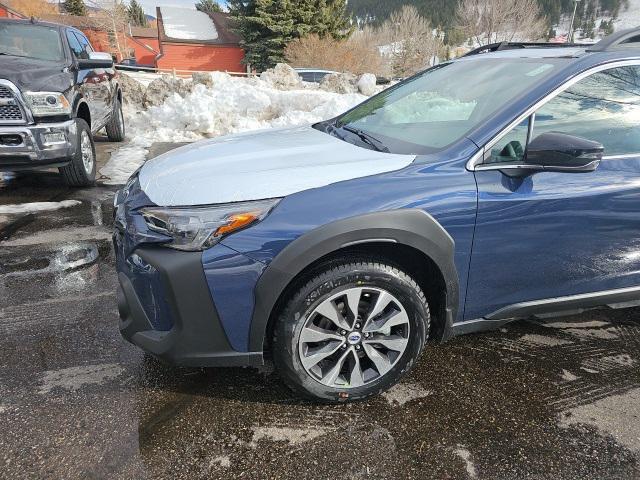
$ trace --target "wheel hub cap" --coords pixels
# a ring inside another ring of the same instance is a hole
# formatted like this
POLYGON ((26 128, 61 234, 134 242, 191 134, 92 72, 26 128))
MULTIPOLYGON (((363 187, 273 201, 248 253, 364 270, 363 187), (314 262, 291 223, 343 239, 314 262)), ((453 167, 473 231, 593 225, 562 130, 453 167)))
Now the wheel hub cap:
POLYGON ((86 131, 82 131, 81 138, 81 152, 83 164, 86 172, 91 173, 93 169, 93 152, 91 142, 89 135, 86 131))
POLYGON ((344 388, 356 388, 377 380, 389 372, 401 358, 408 344, 410 329, 409 318, 405 309, 397 298, 388 291, 373 287, 353 287, 332 295, 319 303, 306 319, 298 340, 298 353, 303 367, 313 379, 326 386, 344 388))

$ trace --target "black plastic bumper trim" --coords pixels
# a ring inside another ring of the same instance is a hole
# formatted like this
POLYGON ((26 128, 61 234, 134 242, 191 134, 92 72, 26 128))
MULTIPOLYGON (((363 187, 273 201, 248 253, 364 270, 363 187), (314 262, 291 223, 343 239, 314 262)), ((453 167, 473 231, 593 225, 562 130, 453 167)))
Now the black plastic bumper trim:
POLYGON ((258 366, 263 364, 262 351, 254 352, 237 352, 231 348, 210 295, 201 262, 201 253, 182 252, 161 248, 137 248, 135 253, 159 272, 166 292, 166 300, 170 307, 174 323, 173 328, 166 332, 154 330, 128 277, 123 272, 119 272, 118 307, 121 319, 120 330, 124 338, 155 356, 172 364, 197 367, 240 366, 258 366))

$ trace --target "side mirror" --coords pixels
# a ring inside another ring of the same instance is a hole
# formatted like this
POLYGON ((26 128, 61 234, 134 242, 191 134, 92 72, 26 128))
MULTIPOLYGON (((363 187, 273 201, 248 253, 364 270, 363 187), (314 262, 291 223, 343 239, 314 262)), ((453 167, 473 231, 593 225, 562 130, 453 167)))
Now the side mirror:
POLYGON ((104 52, 89 52, 89 59, 79 59, 78 64, 79 68, 83 69, 100 68, 113 68, 114 64, 111 54, 104 52))
POLYGON ((604 154, 604 148, 601 143, 579 137, 557 132, 548 132, 540 135, 531 140, 528 146, 525 167, 530 165, 534 170, 564 172, 591 172, 596 170, 604 154))

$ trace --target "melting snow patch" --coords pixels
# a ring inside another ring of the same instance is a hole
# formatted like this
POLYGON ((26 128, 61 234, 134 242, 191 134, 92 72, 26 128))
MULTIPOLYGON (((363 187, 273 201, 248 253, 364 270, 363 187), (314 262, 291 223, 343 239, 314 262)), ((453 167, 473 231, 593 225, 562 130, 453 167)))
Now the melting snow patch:
POLYGON ((134 142, 119 149, 112 154, 109 161, 104 167, 100 169, 100 174, 108 179, 101 180, 103 184, 114 185, 124 184, 135 170, 144 163, 148 152, 148 148, 152 143, 136 140, 134 142))
POLYGON ((640 452, 640 389, 634 389, 624 394, 611 396, 597 401, 591 404, 576 407, 562 414, 560 425, 564 427, 581 424, 592 425, 602 434, 610 435, 621 445, 635 452, 640 452))
POLYGON ((98 384, 102 384, 117 377, 123 372, 123 368, 116 364, 99 364, 95 365, 82 366, 44 372, 41 386, 38 393, 43 394, 47 394, 57 387, 73 391, 80 389, 83 385, 98 384))
POLYGON ((552 337, 534 334, 527 334, 520 337, 519 341, 526 343, 538 345, 551 346, 558 346, 563 345, 572 344, 573 342, 552 337))
POLYGON ((382 395, 391 406, 402 406, 410 401, 426 397, 432 394, 432 392, 423 388, 423 387, 418 384, 402 383, 396 385, 382 394, 382 395))
POLYGON ((214 467, 215 464, 219 464, 221 466, 225 468, 227 468, 231 466, 230 458, 228 456, 224 455, 220 455, 212 459, 210 463, 210 467, 214 467))
POLYGON ((569 371, 565 369, 562 370, 562 374, 561 376, 563 380, 568 381, 574 381, 580 378, 569 371))
POLYGON ((594 320, 595 321, 577 322, 558 322, 544 323, 543 326, 550 328, 564 329, 567 328, 595 328, 610 325, 610 323, 602 321, 594 320))
POLYGON ((26 214, 45 211, 51 211, 75 206, 81 204, 81 202, 77 200, 66 200, 59 202, 38 202, 8 205, 0 205, 0 214, 26 214))
POLYGON ((308 442, 327 433, 325 429, 316 427, 310 428, 299 428, 277 427, 272 426, 270 427, 253 427, 253 436, 250 444, 253 448, 257 448, 257 443, 261 440, 267 440, 275 442, 282 441, 289 443, 291 445, 296 445, 308 442))
POLYGON ((569 333, 575 336, 585 339, 590 339, 611 340, 619 338, 616 332, 616 329, 612 327, 607 329, 571 328, 565 330, 565 332, 569 333))
POLYGON ((471 459, 471 453, 467 449, 462 446, 458 446, 454 451, 455 454, 464 461, 466 468, 467 473, 469 477, 473 479, 477 478, 477 473, 474 465, 471 459))

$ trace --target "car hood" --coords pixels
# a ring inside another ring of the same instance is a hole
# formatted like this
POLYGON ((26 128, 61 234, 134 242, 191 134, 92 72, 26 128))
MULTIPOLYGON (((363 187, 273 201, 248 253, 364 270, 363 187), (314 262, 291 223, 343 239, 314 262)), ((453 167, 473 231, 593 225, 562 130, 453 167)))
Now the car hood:
POLYGON ((161 206, 201 205, 282 197, 308 189, 325 186, 332 183, 396 170, 406 167, 415 159, 415 155, 399 155, 379 152, 355 146, 308 126, 294 128, 270 130, 228 136, 200 142, 177 149, 149 161, 141 169, 139 177, 141 187, 150 200, 161 206))
POLYGON ((59 62, 51 62, 28 58, 8 56, 0 56, 0 78, 8 80, 15 84, 22 91, 49 91, 64 92, 72 86, 72 74, 64 70, 66 68, 59 62))

